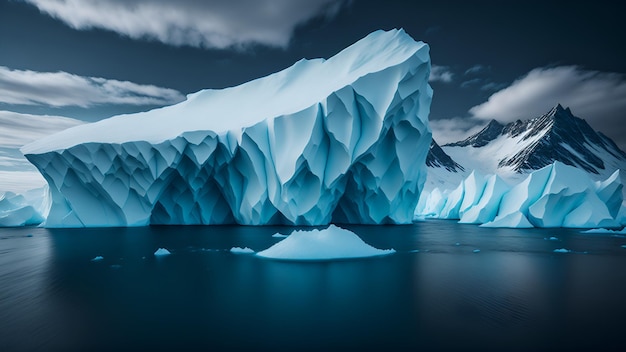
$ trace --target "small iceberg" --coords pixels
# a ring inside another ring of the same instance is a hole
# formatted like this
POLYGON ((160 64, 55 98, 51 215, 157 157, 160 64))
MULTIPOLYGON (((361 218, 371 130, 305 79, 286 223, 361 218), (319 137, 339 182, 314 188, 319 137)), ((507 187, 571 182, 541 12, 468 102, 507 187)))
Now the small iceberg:
POLYGON ((94 262, 103 260, 105 258, 102 256, 97 256, 93 258, 92 257, 91 261, 94 262))
POLYGON ((332 225, 331 224, 328 228, 321 230, 314 229, 309 231, 303 230, 295 230, 288 237, 265 250, 258 252, 256 255, 264 258, 286 260, 299 260, 303 261, 314 260, 329 260, 359 258, 386 255, 395 253, 395 249, 378 249, 371 246, 364 242, 361 238, 351 231, 332 225))
POLYGON ((280 234, 281 233, 276 233, 271 236, 274 238, 284 238, 288 237, 288 235, 280 234))
POLYGON ((170 251, 164 248, 158 248, 154 253, 155 256, 160 257, 158 256, 163 256, 170 255, 171 253, 170 251))
POLYGON ((556 249, 552 252, 559 253, 568 253, 572 251, 564 248, 559 248, 561 249, 556 249))
POLYGON ((603 228, 594 228, 592 229, 586 230, 581 232, 581 233, 594 234, 626 234, 626 228, 625 228, 621 230, 614 230, 603 228))
POLYGON ((255 253, 255 251, 248 247, 243 248, 241 247, 232 247, 230 250, 231 253, 238 254, 251 254, 255 253))
POLYGON ((479 249, 475 249, 474 248, 473 253, 479 253, 482 251, 479 249))

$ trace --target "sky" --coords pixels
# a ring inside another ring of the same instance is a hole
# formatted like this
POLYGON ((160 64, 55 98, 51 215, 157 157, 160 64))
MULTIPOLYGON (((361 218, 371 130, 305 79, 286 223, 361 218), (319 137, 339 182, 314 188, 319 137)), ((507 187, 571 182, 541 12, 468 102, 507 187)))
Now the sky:
POLYGON ((478 130, 491 119, 506 122, 539 116, 558 103, 571 108, 574 115, 583 118, 626 150, 626 51, 624 41, 626 26, 622 12, 611 2, 505 1, 232 0, 226 1, 176 0, 0 0, 0 171, 27 169, 29 164, 17 162, 15 146, 78 123, 63 117, 92 122, 118 114, 142 111, 183 101, 186 95, 202 89, 229 87, 282 70, 302 58, 328 58, 375 30, 402 28, 415 39, 429 43, 432 66, 430 82, 434 90, 430 121, 434 137, 440 144, 459 140, 478 130))

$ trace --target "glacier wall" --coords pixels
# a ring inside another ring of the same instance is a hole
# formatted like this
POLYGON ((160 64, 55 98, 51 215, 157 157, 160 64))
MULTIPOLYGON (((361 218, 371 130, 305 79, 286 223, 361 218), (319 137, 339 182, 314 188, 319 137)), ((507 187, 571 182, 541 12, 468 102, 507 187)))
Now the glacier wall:
POLYGON ((449 192, 436 189, 428 194, 423 194, 415 210, 415 216, 445 219, 457 219, 460 223, 479 224, 484 227, 505 227, 520 228, 539 227, 543 228, 554 227, 586 228, 607 227, 611 228, 620 227, 622 220, 619 214, 623 199, 622 186, 619 169, 603 182, 594 182, 586 172, 558 161, 531 173, 522 182, 510 187, 497 175, 486 176, 474 171, 455 189, 449 192))
POLYGON ((428 118, 432 93, 428 80, 430 70, 429 49, 425 43, 415 41, 402 30, 376 31, 328 60, 302 60, 281 72, 232 88, 202 91, 191 95, 182 103, 144 113, 118 116, 95 123, 76 127, 37 141, 22 148, 26 158, 38 168, 49 184, 53 204, 44 225, 50 227, 116 226, 140 226, 152 224, 228 224, 263 225, 267 224, 322 225, 332 222, 371 224, 410 223, 426 176, 425 161, 431 140, 428 118))

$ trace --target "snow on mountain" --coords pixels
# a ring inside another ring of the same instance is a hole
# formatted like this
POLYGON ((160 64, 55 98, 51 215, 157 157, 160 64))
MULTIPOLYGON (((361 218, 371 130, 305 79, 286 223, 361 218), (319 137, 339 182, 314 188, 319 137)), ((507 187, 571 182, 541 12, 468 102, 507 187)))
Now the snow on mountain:
POLYGON ((593 130, 586 121, 573 115, 570 109, 558 104, 544 115, 524 121, 517 121, 504 125, 494 120, 490 121, 481 131, 461 141, 444 145, 440 149, 452 162, 460 165, 464 170, 451 172, 445 167, 441 167, 434 163, 429 164, 427 187, 455 188, 473 169, 485 174, 497 174, 510 184, 518 183, 529 173, 558 161, 585 170, 595 180, 604 180, 617 170, 622 170, 622 181, 626 183, 626 153, 620 150, 613 141, 601 133, 593 130))
POLYGON ((53 202, 45 226, 138 226, 152 224, 213 224, 234 223, 255 225, 274 224, 321 225, 331 222, 360 223, 409 223, 426 177, 426 158, 431 140, 428 118, 432 93, 428 80, 430 69, 429 48, 425 43, 415 41, 402 30, 376 31, 329 59, 301 60, 285 70, 232 88, 199 91, 178 104, 142 113, 116 116, 99 122, 75 127, 24 146, 21 151, 41 172, 49 184, 53 202))
POLYGON ((427 178, 424 187, 424 191, 430 191, 438 188, 443 189, 448 189, 456 187, 468 174, 464 167, 456 162, 447 154, 443 150, 433 138, 426 160, 427 172, 427 178))
POLYGON ((619 169, 626 170, 626 153, 620 150, 614 142, 601 133, 593 130, 586 121, 573 115, 570 109, 557 104, 553 109, 541 116, 525 121, 517 121, 504 125, 493 120, 481 131, 463 141, 444 145, 442 149, 454 160, 463 160, 462 165, 467 169, 478 169, 486 173, 496 173, 516 179, 515 174, 527 173, 551 164, 556 161, 579 168, 598 176, 594 179, 604 179, 619 169))

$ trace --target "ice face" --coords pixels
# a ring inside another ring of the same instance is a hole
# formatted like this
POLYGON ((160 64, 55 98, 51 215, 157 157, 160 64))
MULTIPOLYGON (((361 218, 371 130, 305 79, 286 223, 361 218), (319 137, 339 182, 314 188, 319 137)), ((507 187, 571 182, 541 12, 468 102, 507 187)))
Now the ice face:
POLYGON ((498 177, 494 175, 489 178, 484 186, 481 186, 481 179, 472 174, 446 197, 444 192, 438 190, 430 195, 423 195, 416 210, 416 216, 422 216, 447 219, 453 219, 457 208, 461 223, 482 224, 483 227, 563 227, 583 228, 604 227, 619 227, 622 218, 619 212, 622 202, 622 186, 618 171, 603 182, 594 183, 586 172, 559 162, 555 163, 529 174, 527 178, 511 188, 498 177), (465 195, 472 198, 468 201, 464 200, 465 195), (468 207, 462 212, 463 203, 468 207))
POLYGON ((478 202, 465 211, 461 217, 459 223, 478 224, 485 223, 494 219, 498 212, 499 205, 504 194, 509 190, 509 186, 497 175, 491 175, 488 179, 481 197, 480 197, 478 202))
POLYGON ((428 123, 432 90, 428 84, 430 66, 428 45, 415 41, 402 30, 375 32, 329 59, 302 60, 281 72, 234 87, 221 90, 206 90, 190 95, 183 103, 143 113, 118 116, 95 123, 76 127, 31 143, 22 149, 27 158, 38 168, 49 184, 53 202, 45 225, 51 227, 116 226, 139 226, 151 224, 217 224, 234 223, 252 225, 277 224, 300 225, 324 225, 331 221, 363 224, 410 223, 426 176, 425 161, 432 135, 428 123))
POLYGON ((11 192, 0 193, 0 227, 10 227, 34 225, 40 224, 44 219, 41 203, 44 202, 43 195, 45 190, 41 189, 42 198, 39 202, 30 200, 22 195, 11 192), (33 205, 37 203, 41 204, 39 206, 33 205))

